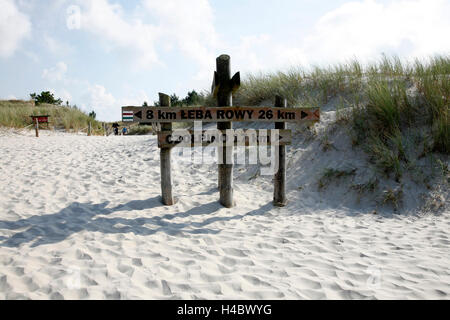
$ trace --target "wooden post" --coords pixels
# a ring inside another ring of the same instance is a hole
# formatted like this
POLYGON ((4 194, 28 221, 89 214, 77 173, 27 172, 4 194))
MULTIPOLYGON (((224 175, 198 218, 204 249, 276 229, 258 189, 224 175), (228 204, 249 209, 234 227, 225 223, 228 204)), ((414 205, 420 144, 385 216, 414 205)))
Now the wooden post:
MULTIPOLYGON (((274 177, 274 198, 273 203, 275 206, 284 207, 287 203, 285 190, 286 182, 286 146, 279 144, 277 152, 278 157, 276 157, 278 162, 278 170, 274 177)), ((275 107, 282 108, 287 108, 287 100, 279 96, 275 96, 275 107)), ((275 122, 275 129, 286 129, 286 122, 275 122)))
MULTIPOLYGON (((171 148, 160 148, 160 163, 161 179, 161 183, 162 201, 164 205, 171 205, 175 204, 175 199, 173 198, 172 191, 171 165, 171 148)), ((171 105, 170 96, 159 92, 159 100, 160 106, 170 107, 171 105)), ((172 123, 161 123, 161 131, 172 131, 172 123)))
POLYGON ((35 125, 36 137, 39 137, 39 126, 38 119, 37 117, 33 119, 35 120, 35 125))
POLYGON ((87 135, 90 136, 91 136, 91 123, 89 120, 88 127, 88 131, 87 135))
MULTIPOLYGON (((230 80, 231 75, 230 66, 230 56, 226 55, 221 55, 216 60, 216 64, 217 70, 214 75, 213 85, 212 88, 213 94, 217 96, 218 107, 228 106, 232 106, 232 92, 238 88, 240 84, 240 74, 236 73, 230 80)), ((227 208, 232 208, 235 204, 233 197, 233 147, 224 146, 218 150, 218 159, 223 163, 218 165, 218 184, 220 195, 220 203, 227 208)), ((232 122, 217 122, 217 130, 223 130, 232 129, 232 122)))

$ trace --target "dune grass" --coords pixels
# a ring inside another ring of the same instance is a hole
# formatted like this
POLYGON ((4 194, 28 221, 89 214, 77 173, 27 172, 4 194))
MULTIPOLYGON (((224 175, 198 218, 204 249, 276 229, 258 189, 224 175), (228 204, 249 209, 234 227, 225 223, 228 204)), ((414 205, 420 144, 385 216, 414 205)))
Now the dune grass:
POLYGON ((293 68, 285 72, 251 75, 242 81, 241 87, 233 96, 235 105, 256 105, 273 101, 276 95, 286 97, 290 106, 317 107, 325 107, 333 98, 340 98, 338 109, 350 109, 344 121, 350 124, 353 143, 362 147, 369 155, 374 164, 388 175, 393 174, 396 180, 400 179, 405 168, 409 168, 417 159, 433 152, 448 155, 450 151, 450 124, 449 117, 450 95, 450 56, 437 56, 411 62, 406 62, 396 57, 383 56, 379 61, 365 65, 356 60, 328 67, 314 67, 307 69, 293 68))
MULTIPOLYGON (((41 104, 35 107, 25 103, 13 103, 6 101, 0 101, 0 126, 3 126, 15 128, 23 128, 32 124, 31 115, 49 115, 50 128, 63 129, 70 131, 78 131, 87 128, 89 121, 92 125, 92 134, 97 135, 103 135, 104 133, 102 123, 93 119, 79 109, 72 107, 50 105, 48 104, 41 104)), ((43 129, 47 128, 44 124, 43 129)))
POLYGON ((152 132, 153 130, 151 125, 135 125, 137 126, 132 126, 129 130, 128 135, 146 135, 152 132))

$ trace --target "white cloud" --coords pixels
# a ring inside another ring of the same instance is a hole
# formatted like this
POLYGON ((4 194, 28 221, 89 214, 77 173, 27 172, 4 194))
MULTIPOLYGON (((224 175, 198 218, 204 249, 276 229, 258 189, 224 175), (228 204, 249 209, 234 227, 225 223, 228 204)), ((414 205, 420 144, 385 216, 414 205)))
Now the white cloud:
POLYGON ((224 46, 219 37, 214 24, 214 14, 209 0, 168 0, 164 1, 154 0, 144 0, 143 3, 148 12, 158 20, 158 25, 161 31, 161 39, 166 48, 172 48, 179 51, 186 57, 193 60, 196 64, 197 71, 193 78, 189 80, 191 86, 198 87, 203 85, 211 80, 213 70, 215 69, 215 61, 217 54, 219 48, 224 46))
POLYGON ((90 107, 95 108, 108 108, 112 106, 116 103, 116 100, 112 94, 108 93, 105 87, 97 84, 88 88, 88 90, 90 97, 90 102, 92 106, 90 107))
POLYGON ((80 98, 81 103, 80 105, 82 110, 89 112, 93 110, 97 113, 97 118, 101 121, 118 121, 121 117, 121 107, 130 105, 139 106, 145 101, 150 105, 152 105, 153 100, 143 91, 130 92, 127 96, 118 98, 111 93, 105 86, 98 84, 88 85, 87 86, 84 93, 80 98))
POLYGON ((276 61, 273 60, 277 53, 274 47, 275 41, 270 35, 266 34, 258 34, 260 35, 243 36, 239 39, 239 43, 233 47, 229 47, 229 53, 232 59, 237 59, 236 63, 232 61, 232 64, 235 68, 244 73, 249 72, 253 72, 259 70, 267 69, 276 65, 276 61))
POLYGON ((301 51, 310 61, 319 62, 333 62, 355 57, 365 60, 379 58, 381 53, 394 54, 404 57, 423 56, 438 53, 445 53, 450 51, 450 21, 449 17, 450 11, 450 2, 441 0, 392 1, 385 5, 373 0, 366 0, 357 2, 349 2, 336 9, 325 14, 318 22, 313 33, 307 37, 301 46, 301 51))
POLYGON ((231 55, 236 61, 235 66, 244 72, 273 71, 293 66, 307 66, 313 64, 330 64, 338 62, 344 62, 355 57, 365 62, 379 59, 382 53, 389 55, 397 55, 403 58, 424 57, 435 54, 450 54, 450 1, 438 0, 395 0, 384 4, 374 0, 348 2, 322 16, 313 27, 313 31, 308 35, 284 42, 265 34, 241 37, 240 42, 236 46, 228 47, 231 55))
POLYGON ((42 74, 42 78, 51 81, 51 82, 63 80, 68 68, 67 69, 67 65, 63 62, 58 62, 55 67, 53 67, 49 69, 44 69, 42 74))
POLYGON ((99 37, 110 49, 119 48, 126 51, 132 55, 136 66, 140 67, 149 68, 155 64, 160 63, 155 48, 155 42, 160 32, 158 27, 148 24, 144 24, 141 20, 136 17, 126 17, 121 6, 117 4, 110 4, 107 0, 85 1, 80 0, 79 3, 81 7, 81 29, 92 33, 99 37))
POLYGON ((60 98, 63 102, 63 104, 65 104, 67 100, 68 102, 69 100, 69 104, 72 100, 72 96, 68 90, 66 89, 62 89, 58 90, 51 90, 52 94, 53 92, 56 98, 60 98))
POLYGON ((8 57, 14 54, 21 42, 25 37, 29 36, 31 28, 31 24, 28 17, 19 11, 14 1, 12 0, 0 0, 0 40, 0 57, 8 57))
POLYGON ((146 92, 142 91, 138 91, 140 92, 130 94, 128 97, 123 98, 119 99, 119 107, 126 106, 138 106, 142 105, 144 101, 148 103, 148 105, 152 105, 153 104, 153 100, 148 96, 146 92))
POLYGON ((66 43, 59 41, 48 35, 44 35, 43 38, 43 42, 46 48, 52 53, 58 55, 66 55, 72 51, 73 49, 71 46, 66 43))
POLYGON ((35 63, 39 63, 40 59, 38 55, 34 52, 30 50, 23 50, 23 53, 31 60, 35 63))
POLYGON ((100 38, 109 49, 120 49, 133 56, 133 63, 136 67, 149 69, 156 64, 162 64, 157 51, 163 49, 168 50, 177 49, 202 67, 213 65, 215 57, 215 49, 219 44, 218 36, 214 27, 214 21, 213 10, 207 0, 168 0, 164 1, 150 0, 142 0, 142 7, 138 6, 134 13, 126 13, 120 4, 111 4, 108 0, 85 1, 79 0, 78 2, 81 8, 81 29, 94 34, 100 38))
POLYGON ((116 98, 112 94, 107 91, 105 87, 101 85, 96 84, 88 87, 83 100, 87 102, 82 104, 82 108, 86 111, 95 111, 98 119, 103 120, 111 121, 120 118, 120 111, 117 107, 118 102, 116 98))
POLYGON ((182 0, 169 0, 165 1, 153 0, 145 0, 144 5, 150 14, 154 16, 158 19, 161 35, 165 41, 174 42, 181 51, 191 58, 195 59, 198 63, 202 65, 214 58, 214 50, 219 44, 218 37, 214 25, 214 17, 212 8, 207 0, 192 0, 188 1, 182 0))

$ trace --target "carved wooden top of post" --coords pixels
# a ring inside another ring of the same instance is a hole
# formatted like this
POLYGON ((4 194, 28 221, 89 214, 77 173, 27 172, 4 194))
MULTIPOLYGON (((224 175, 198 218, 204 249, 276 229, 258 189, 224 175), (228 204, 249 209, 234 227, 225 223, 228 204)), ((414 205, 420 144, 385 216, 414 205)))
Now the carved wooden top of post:
POLYGON ((211 91, 213 96, 216 97, 219 95, 226 95, 235 92, 240 86, 240 72, 238 72, 230 79, 230 55, 220 55, 216 61, 217 65, 217 69, 214 73, 213 81, 211 91))
POLYGON ((159 102, 160 106, 169 107, 171 107, 171 100, 169 95, 163 93, 159 93, 159 102))

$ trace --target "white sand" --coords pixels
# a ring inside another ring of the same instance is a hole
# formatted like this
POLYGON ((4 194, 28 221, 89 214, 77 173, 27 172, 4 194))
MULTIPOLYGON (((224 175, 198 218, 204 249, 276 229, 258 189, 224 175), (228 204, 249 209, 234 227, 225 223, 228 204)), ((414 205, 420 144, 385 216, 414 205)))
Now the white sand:
MULTIPOLYGON (((225 209, 218 204, 217 165, 193 165, 186 168, 173 164, 174 190, 179 202, 170 208, 160 204, 159 153, 154 136, 128 137, 88 137, 81 135, 42 132, 39 140, 33 137, 33 131, 18 133, 2 130, 0 137, 0 299, 32 298, 37 299, 297 299, 448 299, 450 295, 450 214, 448 210, 448 193, 444 193, 444 209, 436 213, 426 212, 421 214, 412 212, 420 190, 406 190, 405 213, 393 215, 392 210, 357 201, 356 194, 338 183, 319 193, 316 184, 319 167, 330 165, 347 165, 348 159, 363 166, 361 155, 333 150, 326 153, 320 152, 316 141, 300 136, 289 149, 288 190, 289 206, 275 209, 272 205, 272 182, 270 177, 251 178, 259 168, 239 166, 235 167, 235 209, 225 209)), ((345 140, 337 135, 337 149, 344 148, 345 140)), ((365 173, 360 170, 354 179, 364 179, 365 173)))

